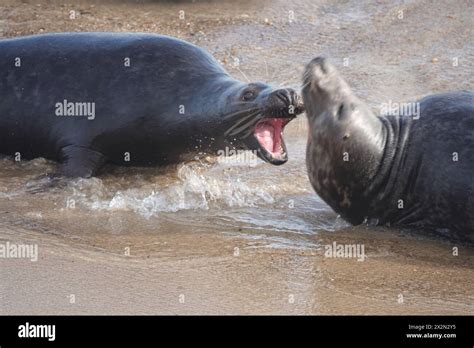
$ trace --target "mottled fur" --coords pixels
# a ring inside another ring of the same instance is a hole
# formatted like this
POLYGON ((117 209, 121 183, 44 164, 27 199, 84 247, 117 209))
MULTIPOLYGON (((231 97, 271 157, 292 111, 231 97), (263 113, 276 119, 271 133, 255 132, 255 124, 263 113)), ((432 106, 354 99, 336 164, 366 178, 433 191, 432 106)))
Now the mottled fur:
POLYGON ((315 190, 335 211, 352 224, 360 224, 365 221, 385 225, 421 226, 447 233, 474 241, 474 93, 466 91, 431 95, 420 100, 420 119, 407 116, 375 116, 366 105, 356 97, 334 67, 326 59, 318 57, 312 60, 307 66, 304 77, 303 97, 309 122, 309 135, 307 147, 307 164, 309 178, 315 190), (457 153, 458 160, 454 161, 453 153, 457 153))

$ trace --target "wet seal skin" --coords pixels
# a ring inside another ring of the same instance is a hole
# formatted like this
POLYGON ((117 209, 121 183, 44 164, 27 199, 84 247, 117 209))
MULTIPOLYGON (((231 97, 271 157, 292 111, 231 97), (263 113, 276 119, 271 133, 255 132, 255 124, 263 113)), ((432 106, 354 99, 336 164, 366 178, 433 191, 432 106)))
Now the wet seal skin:
POLYGON ((243 83, 232 78, 209 53, 194 45, 174 38, 152 34, 120 33, 61 33, 0 40, 0 153, 27 159, 43 157, 61 162, 60 174, 72 177, 92 177, 106 162, 127 166, 149 166, 170 164, 191 159, 200 154, 214 154, 229 148, 254 151, 261 159, 276 165, 285 163, 288 158, 282 135, 285 125, 303 110, 301 99, 292 89, 274 89, 263 83, 243 83))
POLYGON ((391 115, 375 116, 366 104, 357 98, 332 64, 322 57, 314 58, 307 66, 303 78, 303 98, 309 123, 309 133, 306 159, 309 178, 319 196, 347 221, 355 225, 363 223, 420 227, 458 239, 474 242, 474 93, 468 91, 450 92, 428 96, 418 101, 419 111, 418 115, 391 115))

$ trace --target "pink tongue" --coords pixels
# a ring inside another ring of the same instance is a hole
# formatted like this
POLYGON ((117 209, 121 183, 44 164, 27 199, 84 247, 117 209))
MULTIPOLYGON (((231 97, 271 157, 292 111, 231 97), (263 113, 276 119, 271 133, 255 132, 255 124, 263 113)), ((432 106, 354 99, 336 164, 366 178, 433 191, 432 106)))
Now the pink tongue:
POLYGON ((271 125, 267 123, 262 123, 264 124, 257 125, 255 132, 256 135, 259 142, 265 149, 271 153, 274 149, 274 127, 271 125))

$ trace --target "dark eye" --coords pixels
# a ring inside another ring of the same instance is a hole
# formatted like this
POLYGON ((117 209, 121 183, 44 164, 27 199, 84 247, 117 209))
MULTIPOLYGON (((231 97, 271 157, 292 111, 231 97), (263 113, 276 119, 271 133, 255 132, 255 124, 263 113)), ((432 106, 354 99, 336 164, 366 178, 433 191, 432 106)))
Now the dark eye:
POLYGON ((249 101, 255 99, 256 95, 254 91, 248 90, 250 91, 246 91, 242 96, 242 100, 247 101, 249 101))

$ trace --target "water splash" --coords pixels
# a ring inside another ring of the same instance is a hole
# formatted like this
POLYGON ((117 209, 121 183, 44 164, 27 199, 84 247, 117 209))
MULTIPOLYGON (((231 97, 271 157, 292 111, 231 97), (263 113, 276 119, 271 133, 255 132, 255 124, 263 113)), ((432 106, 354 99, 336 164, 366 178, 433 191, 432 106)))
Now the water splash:
POLYGON ((84 179, 77 179, 70 185, 73 192, 66 199, 92 210, 119 211, 133 211, 147 218, 161 212, 174 212, 182 210, 197 209, 209 210, 213 207, 251 207, 260 204, 270 204, 274 202, 273 195, 262 188, 252 185, 230 175, 224 174, 218 169, 218 175, 211 170, 209 165, 186 164, 179 167, 176 180, 163 187, 155 183, 138 180, 137 184, 142 186, 120 190, 116 190, 106 185, 100 178, 84 179))

